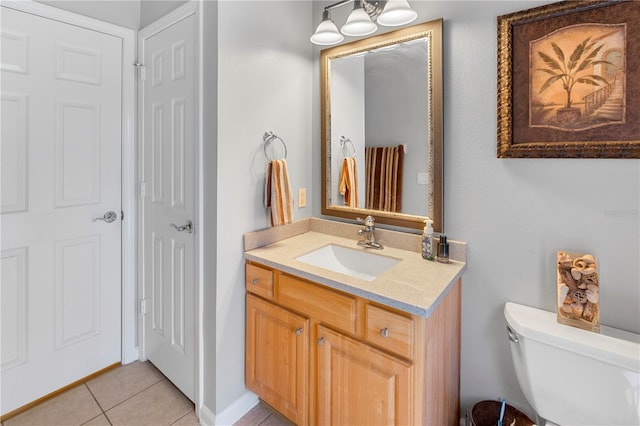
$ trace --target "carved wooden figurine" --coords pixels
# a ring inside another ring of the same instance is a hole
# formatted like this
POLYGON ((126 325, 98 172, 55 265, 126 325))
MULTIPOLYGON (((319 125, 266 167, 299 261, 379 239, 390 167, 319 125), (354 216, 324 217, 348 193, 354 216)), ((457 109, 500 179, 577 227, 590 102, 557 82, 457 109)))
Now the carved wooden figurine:
POLYGON ((569 253, 560 251, 557 255, 557 286, 558 302, 557 317, 559 323, 565 324, 596 332, 600 332, 599 317, 599 284, 598 267, 596 258, 589 254, 583 254, 569 253))

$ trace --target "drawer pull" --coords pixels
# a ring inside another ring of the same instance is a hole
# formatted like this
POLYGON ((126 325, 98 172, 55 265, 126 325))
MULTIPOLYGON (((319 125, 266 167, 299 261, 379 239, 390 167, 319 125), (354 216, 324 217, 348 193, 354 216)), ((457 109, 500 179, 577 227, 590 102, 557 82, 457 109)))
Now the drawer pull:
POLYGON ((303 328, 301 327, 297 328, 296 328, 294 332, 296 336, 300 336, 303 332, 303 328))
POLYGON ((251 280, 251 284, 253 285, 257 285, 259 282, 259 278, 254 278, 251 280))
POLYGON ((326 341, 327 340, 323 337, 322 337, 317 340, 318 347, 319 346, 323 346, 326 341))
POLYGON ((380 335, 384 338, 390 337, 389 336, 390 332, 388 328, 384 328, 380 330, 380 335))

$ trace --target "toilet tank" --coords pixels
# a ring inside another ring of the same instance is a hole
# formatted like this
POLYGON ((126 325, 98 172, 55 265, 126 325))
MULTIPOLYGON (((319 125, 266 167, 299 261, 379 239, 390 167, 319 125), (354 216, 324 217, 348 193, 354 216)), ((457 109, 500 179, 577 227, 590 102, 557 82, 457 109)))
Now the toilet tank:
POLYGON ((640 425, 640 335, 603 326, 600 334, 557 323, 556 313, 508 302, 503 307, 508 329, 512 358, 519 384, 528 401, 539 416, 560 425, 640 425))

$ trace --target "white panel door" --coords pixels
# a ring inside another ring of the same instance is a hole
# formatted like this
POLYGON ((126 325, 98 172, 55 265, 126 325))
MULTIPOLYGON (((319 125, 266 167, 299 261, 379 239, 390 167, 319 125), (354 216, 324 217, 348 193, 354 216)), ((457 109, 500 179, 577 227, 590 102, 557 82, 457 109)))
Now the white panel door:
POLYGON ((143 93, 143 135, 145 197, 143 201, 144 286, 146 313, 144 320, 145 356, 193 401, 195 396, 195 238, 196 228, 186 226, 195 219, 195 121, 196 115, 195 16, 191 16, 144 40, 144 54, 145 74, 143 93))
POLYGON ((1 151, 1 322, 1 406, 4 414, 119 361, 121 357, 121 157, 121 39, 109 35, 2 7, 1 44, 1 112, 2 128, 1 151), (114 222, 98 221, 108 210, 116 213, 114 222))

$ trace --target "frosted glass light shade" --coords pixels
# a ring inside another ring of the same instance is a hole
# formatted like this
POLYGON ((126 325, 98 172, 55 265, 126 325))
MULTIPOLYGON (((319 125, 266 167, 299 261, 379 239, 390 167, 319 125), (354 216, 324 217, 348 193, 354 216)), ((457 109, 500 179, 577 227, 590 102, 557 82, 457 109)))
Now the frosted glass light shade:
POLYGON ((343 36, 338 30, 336 26, 330 18, 329 13, 326 9, 323 13, 323 19, 316 29, 314 33, 310 38, 311 42, 317 45, 330 45, 339 43, 344 40, 343 36))
POLYGON ((382 25, 387 26, 398 26, 407 24, 414 21, 417 17, 417 12, 411 8, 407 0, 389 0, 380 16, 378 17, 377 22, 382 25))
POLYGON ((353 9, 346 22, 341 29, 342 33, 349 36, 362 36, 371 34, 377 30, 377 25, 372 21, 370 17, 361 5, 359 1, 356 1, 353 9))

